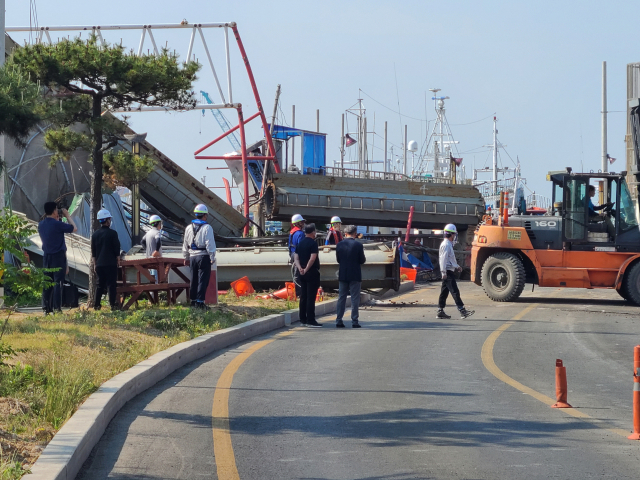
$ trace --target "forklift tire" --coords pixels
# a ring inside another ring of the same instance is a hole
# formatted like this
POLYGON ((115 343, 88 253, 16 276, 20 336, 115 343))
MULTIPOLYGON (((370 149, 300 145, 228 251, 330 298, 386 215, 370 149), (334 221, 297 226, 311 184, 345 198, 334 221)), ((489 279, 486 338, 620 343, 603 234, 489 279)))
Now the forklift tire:
POLYGON ((499 252, 487 258, 483 265, 481 273, 481 282, 487 296, 494 301, 503 302, 513 301, 519 297, 524 289, 526 276, 525 270, 522 262, 516 255, 506 252, 499 252))
POLYGON ((636 305, 640 306, 640 262, 633 265, 625 276, 623 288, 625 294, 624 298, 636 305))
POLYGON ((626 292, 624 286, 619 290, 616 290, 616 291, 622 298, 628 302, 630 302, 630 301, 626 292))

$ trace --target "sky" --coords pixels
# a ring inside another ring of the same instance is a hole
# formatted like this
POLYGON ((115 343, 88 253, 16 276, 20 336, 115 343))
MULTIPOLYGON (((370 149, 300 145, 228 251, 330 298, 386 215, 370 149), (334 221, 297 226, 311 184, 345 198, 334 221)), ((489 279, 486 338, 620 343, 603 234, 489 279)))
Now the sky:
MULTIPOLYGON (((435 119, 429 88, 440 88, 447 97, 447 116, 466 170, 491 165, 491 152, 482 147, 492 142, 493 114, 498 118, 498 138, 507 150, 500 155, 501 166, 513 167, 512 160, 520 159, 528 190, 550 196, 550 186, 545 180, 546 172, 571 166, 576 171, 599 170, 601 162, 602 61, 608 62, 608 153, 617 160, 609 170, 625 170, 626 96, 626 64, 640 61, 635 32, 640 3, 625 1, 483 1, 354 1, 344 0, 259 2, 252 0, 225 1, 201 0, 143 2, 139 0, 84 1, 56 0, 34 0, 39 26, 179 23, 184 19, 192 23, 237 22, 267 116, 272 114, 277 83, 282 85, 278 122, 290 125, 292 105, 296 106, 296 128, 316 130, 316 109, 320 109, 320 130, 327 135, 327 165, 339 159, 341 114, 361 97, 367 110, 368 126, 382 136, 384 121, 388 122, 389 142, 399 147, 403 141, 403 127, 407 124, 409 140, 424 144, 426 120, 435 119)), ((210 112, 195 111, 182 113, 133 113, 130 120, 135 131, 148 133, 148 140, 198 179, 206 175, 206 186, 222 187, 222 175, 231 178, 227 170, 209 170, 205 167, 222 167, 224 162, 195 160, 193 152, 222 133, 210 112)), ((242 102, 245 118, 257 111, 238 49, 232 41, 231 58, 234 102, 242 102)), ((203 66, 194 90, 207 90, 217 102, 220 98, 200 40, 195 41, 194 55, 203 66)), ((214 63, 226 89, 223 33, 218 29, 204 30, 214 63)), ((29 0, 8 0, 6 10, 6 26, 30 26, 29 0)), ((157 44, 168 45, 184 58, 187 53, 190 31, 155 31, 157 44)), ((141 33, 111 32, 104 39, 137 49, 141 33)), ((225 141, 206 151, 216 156, 233 150, 225 141)), ((247 129, 248 140, 258 140, 261 132, 255 120, 247 129)), ((373 160, 383 160, 382 138, 376 136, 373 160)), ((235 111, 226 110, 230 122, 235 124, 235 111)), ((29 34, 11 34, 19 42, 29 34)), ((144 49, 153 48, 147 39, 144 49)), ((234 191, 234 202, 241 201, 234 191)))

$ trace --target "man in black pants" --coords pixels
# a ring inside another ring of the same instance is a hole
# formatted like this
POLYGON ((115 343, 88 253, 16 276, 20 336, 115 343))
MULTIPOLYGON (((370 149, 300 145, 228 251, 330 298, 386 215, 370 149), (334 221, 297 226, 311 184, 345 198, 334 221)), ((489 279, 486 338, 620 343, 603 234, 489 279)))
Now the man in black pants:
POLYGON ((205 303, 206 295, 210 280, 211 273, 216 267, 216 247, 214 233, 211 225, 207 223, 208 209, 206 205, 200 204, 194 208, 195 219, 186 227, 184 236, 182 249, 185 265, 189 265, 191 270, 190 298, 192 307, 204 310, 208 309, 205 303))
POLYGON ((62 287, 67 269, 66 246, 64 234, 77 232, 77 228, 66 209, 60 210, 69 223, 63 223, 60 220, 56 202, 45 202, 44 208, 46 217, 38 224, 38 231, 42 242, 43 258, 43 268, 59 268, 56 272, 46 273, 54 283, 54 285, 43 290, 42 297, 42 307, 45 314, 61 311, 62 299, 62 287))
POLYGON ((466 309, 462 300, 460 294, 455 277, 455 272, 461 272, 462 268, 457 263, 454 251, 453 246, 457 241, 457 230, 455 224, 447 224, 443 230, 444 238, 440 246, 439 253, 439 264, 442 278, 441 291, 436 318, 441 319, 450 319, 451 317, 444 312, 446 301, 450 292, 454 300, 459 311, 461 318, 466 318, 474 314, 474 311, 466 309))
POLYGON ((315 318, 315 301, 318 289, 320 285, 320 263, 318 257, 319 250, 316 240, 316 228, 314 223, 305 225, 304 230, 305 236, 297 245, 294 256, 294 263, 299 272, 300 288, 299 313, 301 326, 318 327, 322 327, 322 324, 317 322, 315 318))
POLYGON ((102 295, 108 290, 109 303, 113 311, 119 308, 117 301, 117 273, 119 264, 120 244, 117 232, 110 229, 112 216, 109 211, 105 209, 101 209, 97 214, 97 218, 102 227, 93 233, 91 240, 92 264, 98 278, 94 304, 95 310, 100 310, 102 295))
POLYGON ((347 296, 351 295, 351 312, 352 328, 360 328, 359 317, 359 310, 361 286, 362 279, 361 272, 361 265, 366 262, 363 245, 355 239, 357 232, 357 227, 354 225, 350 225, 345 228, 344 232, 345 238, 336 245, 336 258, 339 264, 339 295, 337 306, 336 328, 344 328, 343 317, 345 312, 347 296))

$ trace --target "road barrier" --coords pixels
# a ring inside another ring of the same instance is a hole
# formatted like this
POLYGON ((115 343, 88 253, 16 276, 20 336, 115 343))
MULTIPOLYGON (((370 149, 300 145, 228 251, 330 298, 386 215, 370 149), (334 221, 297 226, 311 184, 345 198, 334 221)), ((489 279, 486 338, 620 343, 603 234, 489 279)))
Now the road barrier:
POLYGON ((563 365, 563 361, 560 359, 556 359, 556 403, 550 407, 553 408, 572 408, 572 406, 567 403, 567 395, 568 389, 567 384, 566 369, 563 365))
POLYGON ((633 396, 633 433, 627 438, 631 440, 640 440, 640 345, 634 347, 634 367, 633 371, 634 373, 633 377, 634 381, 633 396))

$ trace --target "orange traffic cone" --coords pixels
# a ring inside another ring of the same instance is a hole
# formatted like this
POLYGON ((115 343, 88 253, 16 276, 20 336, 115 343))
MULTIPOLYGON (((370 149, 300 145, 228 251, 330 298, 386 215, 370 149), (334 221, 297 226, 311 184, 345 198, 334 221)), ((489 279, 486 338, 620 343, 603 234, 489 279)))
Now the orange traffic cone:
POLYGON ((633 377, 634 381, 633 396, 633 433, 627 438, 631 440, 640 440, 640 345, 634 347, 634 367, 633 371, 634 375, 633 377))
POLYGON ((254 293, 254 289, 252 285, 249 280, 249 278, 245 276, 231 283, 231 287, 235 293, 237 297, 245 296, 254 293))
POLYGON ((567 393, 568 389, 567 384, 566 370, 561 359, 556 359, 556 403, 551 408, 572 408, 572 406, 567 403, 567 393))

